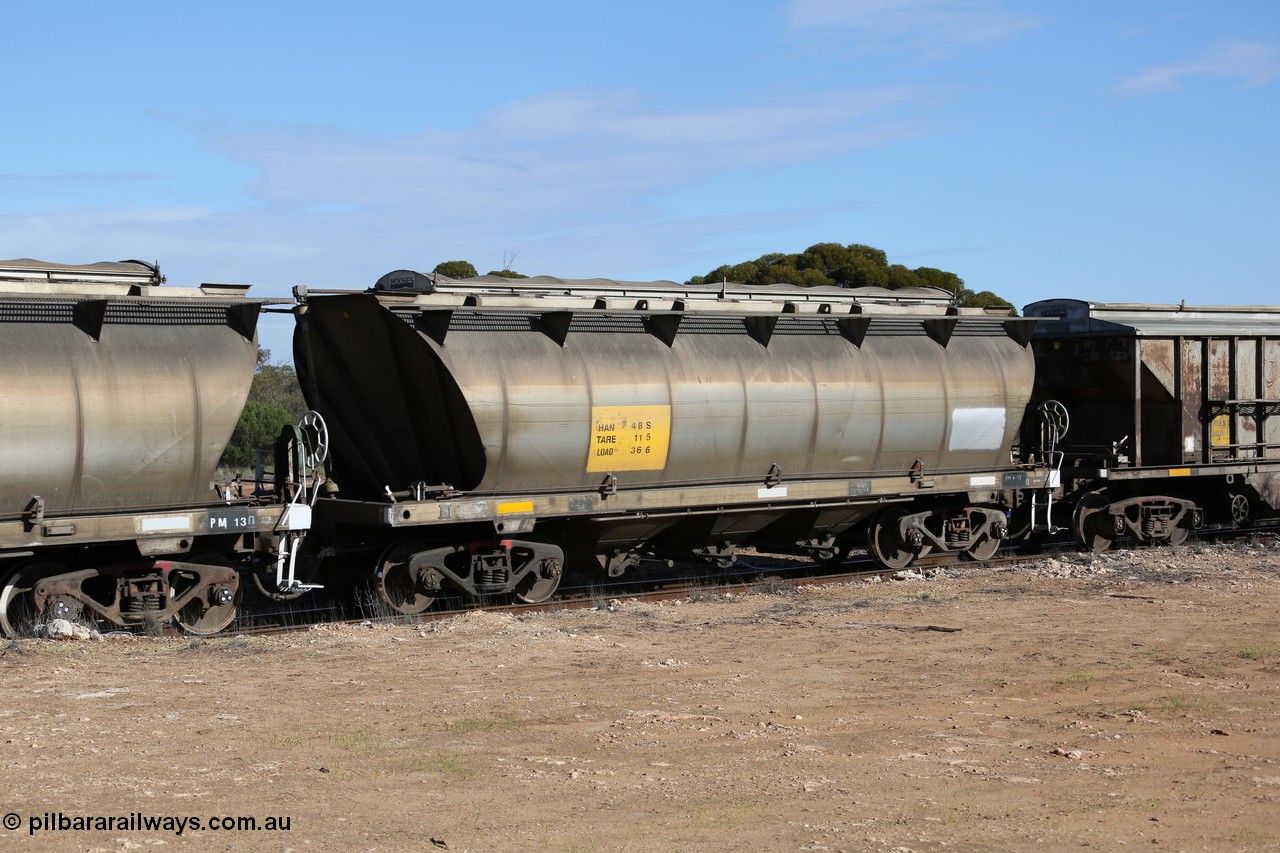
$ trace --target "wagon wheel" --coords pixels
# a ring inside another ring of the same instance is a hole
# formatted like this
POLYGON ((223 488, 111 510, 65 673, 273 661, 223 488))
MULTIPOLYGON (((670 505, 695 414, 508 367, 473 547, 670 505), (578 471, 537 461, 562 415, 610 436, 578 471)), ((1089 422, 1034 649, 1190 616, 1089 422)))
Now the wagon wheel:
POLYGON ((965 556, 972 561, 984 562, 992 559, 999 549, 1001 543, 1000 540, 990 536, 985 536, 976 544, 964 552, 965 556))
POLYGON ((868 532, 868 547, 873 557, 884 566, 891 569, 904 569, 917 557, 916 551, 906 546, 897 533, 898 522, 904 513, 898 509, 886 509, 877 515, 868 532))
POLYGON ((53 562, 39 561, 20 565, 5 576, 0 588, 0 631, 10 639, 32 634, 39 620, 32 595, 36 582, 45 577, 65 572, 65 567, 53 562))
MULTIPOLYGON (((196 598, 183 607, 174 617, 174 622, 182 632, 195 636, 208 636, 216 634, 229 626, 236 617, 241 599, 241 589, 238 585, 231 597, 225 603, 213 603, 203 598, 196 598)), ((183 561, 195 564, 233 568, 235 564, 225 558, 215 554, 197 554, 187 558, 183 561)), ((180 582, 188 573, 173 570, 170 574, 170 586, 176 580, 180 582)))
POLYGON ((1183 514, 1182 519, 1175 525, 1171 528, 1168 539, 1169 544, 1174 546, 1183 544, 1187 540, 1191 530, 1195 513, 1194 508, 1188 508, 1183 514))
POLYGON ((545 601, 552 596, 558 587, 562 574, 561 562, 552 558, 545 558, 542 562, 536 577, 532 576, 526 579, 515 592, 513 597, 517 602, 533 604, 545 601))
POLYGON ((1082 549, 1097 552, 1105 551, 1114 545, 1116 537, 1109 514, 1105 511, 1109 504, 1107 498, 1099 492, 1091 492, 1082 497, 1075 508, 1072 526, 1073 535, 1082 549))
POLYGON ((426 611, 435 601, 435 595, 427 592, 410 570, 410 560, 414 554, 424 549, 422 545, 410 542, 392 545, 383 552, 376 565, 371 585, 377 601, 399 615, 414 616, 426 611))
MULTIPOLYGON (((564 572, 564 551, 556 546, 540 546, 531 549, 529 556, 529 564, 522 565, 520 569, 526 569, 531 563, 534 570, 519 580, 513 597, 516 602, 528 605, 538 605, 554 595, 564 572)), ((521 548, 512 548, 512 561, 516 560, 517 555, 525 555, 521 548)))

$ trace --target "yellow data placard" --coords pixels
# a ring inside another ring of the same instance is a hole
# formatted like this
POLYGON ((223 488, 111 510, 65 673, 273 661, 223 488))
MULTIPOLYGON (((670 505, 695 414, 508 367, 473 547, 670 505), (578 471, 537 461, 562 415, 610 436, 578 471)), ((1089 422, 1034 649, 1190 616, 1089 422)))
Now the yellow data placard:
POLYGON ((603 472, 660 470, 665 467, 669 445, 671 422, 671 405, 637 405, 633 406, 593 406, 591 410, 592 421, 586 472, 603 472))
POLYGON ((1229 414, 1221 414, 1212 419, 1210 426, 1210 446, 1214 448, 1227 447, 1231 444, 1231 418, 1229 414))

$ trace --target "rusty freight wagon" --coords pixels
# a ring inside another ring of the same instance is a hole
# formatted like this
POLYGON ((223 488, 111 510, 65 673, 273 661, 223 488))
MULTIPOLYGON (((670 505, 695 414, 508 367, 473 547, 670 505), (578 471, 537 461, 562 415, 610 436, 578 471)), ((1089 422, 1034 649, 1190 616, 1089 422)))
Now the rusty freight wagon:
POLYGON ((1182 542, 1191 530, 1204 524, 1242 524, 1254 516, 1274 518, 1280 510, 1280 308, 1167 305, 1106 304, 1056 298, 1025 306, 1025 316, 1041 319, 1033 339, 1037 371, 1035 398, 1060 400, 1071 414, 1071 427, 1059 448, 1064 453, 1063 482, 1075 537, 1085 548, 1104 549, 1123 537, 1139 542, 1182 542))

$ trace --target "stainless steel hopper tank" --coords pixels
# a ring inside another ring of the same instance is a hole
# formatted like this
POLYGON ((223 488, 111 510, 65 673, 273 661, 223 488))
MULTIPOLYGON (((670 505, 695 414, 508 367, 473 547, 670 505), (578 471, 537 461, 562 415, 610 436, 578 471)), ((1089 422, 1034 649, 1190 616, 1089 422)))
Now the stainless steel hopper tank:
POLYGON ((450 282, 403 271, 389 275, 370 293, 312 296, 299 309, 294 358, 310 405, 323 413, 333 435, 334 476, 345 498, 372 499, 422 483, 478 494, 595 490, 609 477, 625 488, 882 474, 909 470, 956 471, 1005 467, 1034 379, 1026 321, 956 310, 941 291, 734 286, 693 288, 671 284, 545 279, 450 282), (420 284, 396 290, 396 281, 420 284))
POLYGON ((0 262, 0 356, 5 370, 0 389, 0 517, 11 518, 30 512, 38 499, 45 514, 179 506, 217 500, 211 486, 215 467, 239 417, 255 370, 258 303, 245 299, 246 286, 214 285, 190 288, 163 286, 156 268, 137 262, 68 266, 23 260, 0 262))

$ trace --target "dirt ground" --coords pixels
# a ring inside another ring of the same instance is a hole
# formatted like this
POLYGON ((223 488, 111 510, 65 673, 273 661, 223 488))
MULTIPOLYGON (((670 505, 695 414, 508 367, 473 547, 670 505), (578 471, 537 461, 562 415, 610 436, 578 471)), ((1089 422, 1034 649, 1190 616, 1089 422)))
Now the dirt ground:
POLYGON ((6 850, 216 849, 221 850, 681 851, 754 850, 948 851, 1049 849, 1280 850, 1280 547, 1270 538, 1261 544, 1196 546, 1056 557, 1016 568, 948 570, 933 577, 646 604, 623 600, 602 608, 515 617, 483 612, 417 626, 325 627, 283 636, 214 639, 109 637, 100 642, 29 640, 8 644, 0 661, 0 837, 6 850), (221 818, 255 818, 259 829, 210 825, 221 818))

